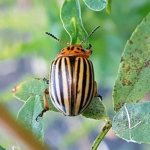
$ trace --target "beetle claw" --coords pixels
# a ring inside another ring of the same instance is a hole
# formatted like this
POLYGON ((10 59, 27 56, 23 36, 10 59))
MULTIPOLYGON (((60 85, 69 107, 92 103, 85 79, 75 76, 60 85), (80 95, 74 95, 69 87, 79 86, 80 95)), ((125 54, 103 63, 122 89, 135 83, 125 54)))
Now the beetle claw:
POLYGON ((102 102, 103 99, 101 95, 97 95, 97 97, 101 99, 102 102))
POLYGON ((46 108, 43 109, 40 114, 36 117, 36 120, 37 122, 39 117, 43 117, 44 113, 50 109, 46 107, 46 108))
POLYGON ((44 77, 43 80, 45 82, 48 84, 49 84, 49 80, 44 77))

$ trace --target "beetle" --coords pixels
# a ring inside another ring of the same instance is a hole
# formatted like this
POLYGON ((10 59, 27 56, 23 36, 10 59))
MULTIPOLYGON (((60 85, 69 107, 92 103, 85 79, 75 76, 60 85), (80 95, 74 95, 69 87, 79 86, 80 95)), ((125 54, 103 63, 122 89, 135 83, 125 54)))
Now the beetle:
MULTIPOLYGON (((102 96, 97 94, 97 86, 96 82, 94 78, 94 70, 92 62, 89 58, 92 53, 91 47, 92 47, 90 43, 88 47, 89 48, 84 49, 82 46, 82 42, 79 44, 73 44, 66 47, 61 50, 53 61, 50 68, 49 79, 49 89, 45 91, 44 98, 45 104, 44 108, 40 114, 38 116, 42 117, 44 112, 48 111, 49 109, 47 97, 45 96, 49 94, 50 97, 52 102, 56 109, 64 114, 64 115, 69 116, 75 116, 81 114, 89 105, 94 97, 98 97, 102 99, 102 96)), ((60 41, 60 40, 50 33, 46 32, 46 33, 58 41, 60 41)), ((99 27, 99 26, 93 30, 89 35, 87 38, 93 34, 99 27)))

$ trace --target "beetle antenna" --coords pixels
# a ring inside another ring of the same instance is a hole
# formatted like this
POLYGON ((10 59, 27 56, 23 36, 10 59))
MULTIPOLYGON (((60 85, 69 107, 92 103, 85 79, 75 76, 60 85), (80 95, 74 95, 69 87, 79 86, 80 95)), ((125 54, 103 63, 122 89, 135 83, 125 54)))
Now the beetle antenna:
POLYGON ((46 32, 44 33, 50 36, 59 42, 60 42, 60 38, 59 40, 57 37, 50 33, 48 32, 46 32))
POLYGON ((99 26, 98 26, 94 28, 90 33, 81 43, 81 44, 85 42, 85 40, 86 42, 88 38, 99 28, 101 27, 99 26))
MULTIPOLYGON (((66 43, 57 38, 56 36, 48 32, 46 32, 44 33, 50 36, 54 39, 61 43, 62 44, 66 44, 66 43)), ((70 44, 68 43, 67 43, 68 46, 70 44)))
POLYGON ((85 40, 86 40, 99 28, 101 27, 99 26, 98 26, 94 28, 88 36, 87 36, 85 40))

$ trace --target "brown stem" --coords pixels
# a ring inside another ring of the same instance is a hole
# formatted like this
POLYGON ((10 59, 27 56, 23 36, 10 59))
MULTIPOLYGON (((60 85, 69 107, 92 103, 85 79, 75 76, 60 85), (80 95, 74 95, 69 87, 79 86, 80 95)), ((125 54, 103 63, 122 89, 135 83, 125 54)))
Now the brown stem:
POLYGON ((20 149, 27 150, 52 150, 45 145, 42 145, 34 136, 32 133, 18 123, 10 114, 4 105, 0 104, 0 128, 4 130, 5 132, 9 133, 9 134, 12 138, 16 138, 19 144, 22 148, 20 149))

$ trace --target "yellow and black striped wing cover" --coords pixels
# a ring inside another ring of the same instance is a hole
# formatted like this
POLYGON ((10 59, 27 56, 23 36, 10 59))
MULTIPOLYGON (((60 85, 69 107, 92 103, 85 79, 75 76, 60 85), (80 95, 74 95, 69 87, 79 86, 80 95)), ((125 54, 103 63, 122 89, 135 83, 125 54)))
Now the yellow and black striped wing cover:
POLYGON ((67 57, 60 57, 54 60, 51 66, 50 75, 50 82, 49 86, 50 96, 53 104, 58 110, 62 112, 66 115, 71 116, 79 115, 90 103, 94 95, 94 74, 93 65, 91 61, 89 59, 81 57, 69 56, 67 57))

